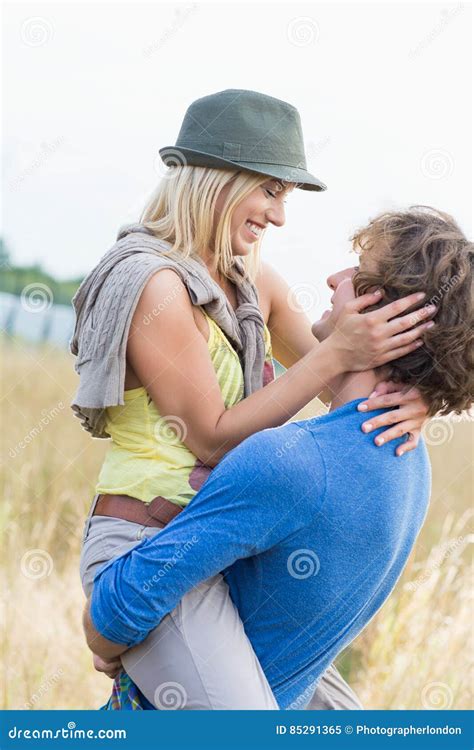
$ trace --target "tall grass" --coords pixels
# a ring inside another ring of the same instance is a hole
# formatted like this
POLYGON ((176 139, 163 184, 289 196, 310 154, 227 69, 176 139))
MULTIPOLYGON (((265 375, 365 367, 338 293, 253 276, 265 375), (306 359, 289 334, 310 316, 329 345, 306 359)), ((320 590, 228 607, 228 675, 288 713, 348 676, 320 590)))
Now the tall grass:
MULTIPOLYGON (((0 524, 2 529, 1 604, 2 610, 0 707, 5 708, 49 709, 99 707, 109 695, 111 680, 95 672, 81 633, 81 613, 84 600, 78 573, 79 552, 84 521, 107 442, 90 439, 68 408, 77 385, 72 356, 49 348, 34 350, 17 342, 2 343, 2 448, 0 524)), ((367 708, 471 708, 472 594, 469 569, 472 475, 472 423, 442 424, 444 435, 432 437, 433 489, 431 506, 424 528, 407 567, 392 596, 364 632, 337 661, 367 708)), ((315 403, 305 412, 314 413, 315 403)))

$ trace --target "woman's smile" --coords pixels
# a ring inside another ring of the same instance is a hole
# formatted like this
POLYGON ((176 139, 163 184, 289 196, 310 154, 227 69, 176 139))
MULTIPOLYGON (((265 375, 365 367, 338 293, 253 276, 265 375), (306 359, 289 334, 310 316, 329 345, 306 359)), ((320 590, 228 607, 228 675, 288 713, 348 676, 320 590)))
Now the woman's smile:
POLYGON ((263 227, 248 220, 247 220, 244 225, 247 234, 252 237, 253 241, 256 241, 260 236, 263 230, 263 227))

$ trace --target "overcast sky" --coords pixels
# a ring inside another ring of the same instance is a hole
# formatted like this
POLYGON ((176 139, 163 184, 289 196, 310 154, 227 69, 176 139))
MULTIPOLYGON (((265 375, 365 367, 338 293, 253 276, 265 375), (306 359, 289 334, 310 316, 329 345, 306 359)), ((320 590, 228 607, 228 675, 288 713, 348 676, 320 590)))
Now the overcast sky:
POLYGON ((470 76, 471 52, 471 10, 468 4, 316 3, 208 4, 73 3, 53 4, 39 2, 5 7, 2 233, 16 263, 39 261, 60 279, 86 273, 113 243, 119 226, 135 219, 159 178, 158 149, 174 143, 187 106, 197 98, 227 88, 249 88, 283 99, 296 106, 301 115, 309 169, 329 186, 325 194, 296 190, 288 199, 286 226, 268 229, 263 254, 292 284, 309 286, 314 315, 328 305, 323 281, 331 271, 352 264, 348 235, 381 210, 418 203, 429 204, 452 213, 471 236, 472 168, 470 76))

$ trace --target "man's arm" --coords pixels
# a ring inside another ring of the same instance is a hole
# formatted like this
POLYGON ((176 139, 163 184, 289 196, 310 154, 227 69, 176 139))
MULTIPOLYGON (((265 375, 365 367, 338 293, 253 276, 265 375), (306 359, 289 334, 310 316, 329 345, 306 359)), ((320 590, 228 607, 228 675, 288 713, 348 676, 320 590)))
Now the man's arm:
POLYGON ((236 560, 263 552, 308 523, 311 513, 307 495, 310 476, 312 492, 316 495, 320 465, 315 466, 316 457, 312 436, 295 423, 281 428, 263 431, 249 438, 225 457, 187 508, 166 527, 102 569, 95 579, 90 609, 85 616, 84 623, 90 648, 104 658, 111 658, 142 641, 164 616, 175 608, 183 596, 202 581, 224 570, 236 560), (285 445, 297 443, 297 450, 288 451, 285 445), (311 445, 303 446, 306 439, 311 445))

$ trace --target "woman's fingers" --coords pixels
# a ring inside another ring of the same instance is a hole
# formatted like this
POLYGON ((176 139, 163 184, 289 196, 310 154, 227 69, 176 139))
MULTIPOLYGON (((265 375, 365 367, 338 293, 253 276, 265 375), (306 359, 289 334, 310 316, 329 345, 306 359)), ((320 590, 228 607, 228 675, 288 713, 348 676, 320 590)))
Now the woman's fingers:
POLYGON ((415 328, 400 334, 391 336, 391 338, 387 340, 386 347, 387 351, 407 345, 421 337, 424 333, 435 325, 435 321, 430 321, 415 328))
POLYGON ((380 395, 372 396, 366 401, 362 402, 357 406, 358 410, 363 412, 402 405, 419 397, 419 391, 415 388, 408 388, 405 386, 403 390, 389 391, 380 395))
POLYGON ((373 417, 368 418, 361 426, 362 430, 366 433, 372 432, 377 429, 408 420, 408 419, 416 424, 413 409, 408 403, 398 408, 373 417))
POLYGON ((404 356, 409 353, 415 350, 424 343, 421 339, 417 339, 417 340, 405 346, 395 349, 390 350, 384 354, 381 358, 379 365, 386 364, 394 360, 404 356))
POLYGON ((381 381, 376 384, 374 391, 370 394, 369 398, 372 398, 376 396, 381 396, 397 391, 399 391, 404 388, 403 384, 393 382, 395 381, 381 381))
POLYGON ((432 318, 436 313, 437 309, 435 305, 427 305, 401 317, 391 320, 387 323, 387 327, 386 329, 390 335, 394 335, 412 328, 419 323, 421 323, 428 319, 432 318))
POLYGON ((412 429, 408 433, 408 439, 401 445, 397 447, 396 452, 396 456, 401 456, 408 452, 415 449, 418 445, 421 434, 420 430, 412 429))
POLYGON ((407 451, 407 449, 411 450, 416 446, 418 441, 414 438, 415 424, 412 420, 407 420, 399 423, 381 433, 374 441, 377 446, 384 445, 393 440, 404 436, 405 435, 409 435, 409 439, 396 448, 396 452, 397 456, 402 455, 407 451))
POLYGON ((376 396, 382 396, 393 393, 400 393, 407 394, 413 392, 416 394, 411 397, 415 398, 420 395, 418 391, 414 386, 412 387, 399 382, 390 380, 386 381, 381 381, 377 383, 374 390, 368 398, 370 399, 376 396))
MULTIPOLYGON (((366 308, 379 302, 383 296, 383 290, 379 289, 372 293, 367 293, 350 301, 346 303, 346 309, 350 312, 354 313, 356 312, 360 312, 366 308)), ((375 311, 370 313, 370 315, 374 315, 375 311)))
MULTIPOLYGON (((375 311, 368 313, 369 316, 373 317, 376 322, 387 322, 393 318, 398 316, 423 300, 427 295, 423 292, 418 292, 396 300, 393 302, 386 305, 375 311)), ((414 325, 413 321, 411 325, 414 325)))

